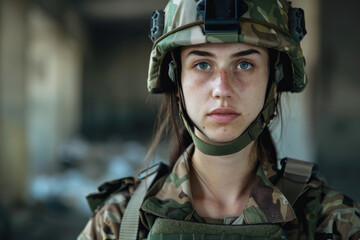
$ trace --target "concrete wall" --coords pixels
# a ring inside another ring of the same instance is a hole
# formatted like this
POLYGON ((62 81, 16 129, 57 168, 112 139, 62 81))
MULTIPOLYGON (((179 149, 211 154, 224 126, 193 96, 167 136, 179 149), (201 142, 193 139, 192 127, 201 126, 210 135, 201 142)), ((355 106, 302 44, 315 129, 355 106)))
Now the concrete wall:
POLYGON ((29 160, 31 163, 31 168, 33 172, 40 172, 55 168, 59 146, 75 136, 79 128, 80 118, 81 87, 82 65, 82 48, 79 42, 67 35, 47 13, 37 6, 32 6, 28 11, 28 32, 26 58, 26 76, 25 81, 27 85, 27 140, 29 148, 29 160))
POLYGON ((8 204, 21 201, 26 191, 28 179, 39 172, 54 170, 57 164, 56 158, 60 145, 70 139, 78 132, 80 119, 80 109, 82 61, 82 42, 72 34, 53 16, 32 1, 12 0, 2 0, 0 4, 0 195, 3 196, 0 201, 8 204))

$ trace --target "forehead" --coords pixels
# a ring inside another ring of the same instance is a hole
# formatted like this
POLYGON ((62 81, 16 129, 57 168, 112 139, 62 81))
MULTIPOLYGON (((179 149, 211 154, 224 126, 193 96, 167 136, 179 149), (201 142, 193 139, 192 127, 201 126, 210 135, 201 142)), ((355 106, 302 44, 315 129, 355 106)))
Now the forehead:
POLYGON ((232 53, 249 50, 252 49, 256 50, 262 55, 267 55, 268 51, 266 48, 260 46, 252 45, 244 43, 205 43, 207 44, 203 44, 187 46, 182 47, 181 52, 182 54, 192 52, 190 51, 196 50, 214 52, 220 51, 222 52, 226 51, 227 52, 232 53))

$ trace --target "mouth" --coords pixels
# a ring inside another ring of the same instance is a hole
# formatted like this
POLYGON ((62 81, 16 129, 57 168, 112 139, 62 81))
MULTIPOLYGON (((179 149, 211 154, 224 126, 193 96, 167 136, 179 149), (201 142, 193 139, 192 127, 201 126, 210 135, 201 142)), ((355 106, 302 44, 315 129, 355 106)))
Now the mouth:
POLYGON ((231 108, 217 108, 210 112, 210 113, 206 115, 213 120, 218 123, 228 123, 236 119, 236 118, 241 115, 233 109, 231 108))

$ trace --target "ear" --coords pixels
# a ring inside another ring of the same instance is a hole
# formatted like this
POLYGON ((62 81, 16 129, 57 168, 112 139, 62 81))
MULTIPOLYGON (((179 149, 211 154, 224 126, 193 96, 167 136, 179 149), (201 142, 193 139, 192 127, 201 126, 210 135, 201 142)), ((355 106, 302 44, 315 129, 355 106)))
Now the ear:
MULTIPOLYGON (((168 75, 171 81, 174 85, 178 85, 177 83, 177 77, 180 77, 178 76, 177 75, 176 70, 176 66, 174 60, 173 60, 169 62, 168 67, 168 75)), ((176 96, 179 100, 180 96, 179 91, 177 91, 176 96)), ((180 81, 179 79, 178 81, 180 81)), ((180 86, 176 86, 178 87, 180 86)))
POLYGON ((168 65, 168 75, 169 77, 173 83, 176 83, 175 80, 176 82, 175 75, 174 62, 172 61, 170 61, 168 65))

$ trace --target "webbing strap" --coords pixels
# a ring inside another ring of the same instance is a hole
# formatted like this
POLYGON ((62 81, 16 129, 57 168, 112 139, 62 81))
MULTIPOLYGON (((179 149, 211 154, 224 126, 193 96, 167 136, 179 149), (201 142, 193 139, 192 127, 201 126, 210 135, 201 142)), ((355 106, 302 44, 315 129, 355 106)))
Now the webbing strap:
POLYGON ((151 185, 157 175, 157 171, 152 171, 150 168, 149 172, 153 173, 152 174, 143 179, 135 191, 128 204, 124 213, 121 224, 119 232, 119 240, 136 240, 138 235, 139 217, 139 210, 146 194, 148 189, 151 185))
POLYGON ((287 158, 283 176, 276 185, 277 188, 281 190, 288 200, 292 206, 298 198, 305 190, 310 179, 312 175, 313 169, 315 165, 314 163, 296 160, 295 159, 287 158))
POLYGON ((225 144, 211 144, 206 142, 202 140, 193 133, 191 133, 192 138, 196 147, 202 152, 208 155, 216 156, 220 156, 232 154, 242 150, 245 147, 252 141, 256 140, 262 131, 265 125, 262 122, 260 114, 246 132, 232 142, 225 144))

